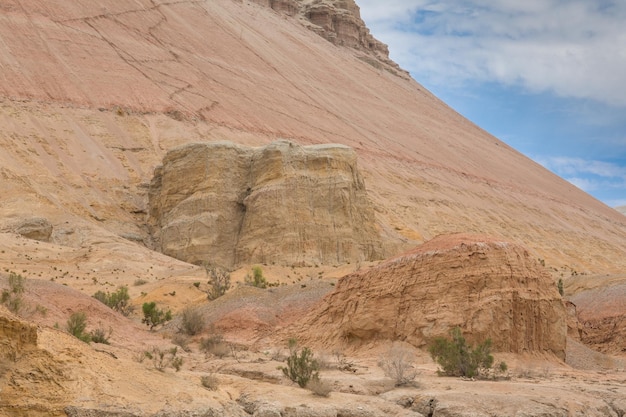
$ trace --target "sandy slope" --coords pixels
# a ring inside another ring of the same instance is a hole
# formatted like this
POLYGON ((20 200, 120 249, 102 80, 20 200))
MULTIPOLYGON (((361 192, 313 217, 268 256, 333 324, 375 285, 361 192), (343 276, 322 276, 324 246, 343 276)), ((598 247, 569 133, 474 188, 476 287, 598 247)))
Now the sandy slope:
POLYGON ((622 216, 532 162, 462 118, 412 80, 403 79, 358 60, 359 52, 333 46, 292 19, 257 5, 226 0, 191 2, 109 1, 98 5, 82 2, 53 6, 44 1, 3 2, 0 28, 2 68, 0 115, 1 124, 2 226, 9 227, 12 219, 34 214, 50 218, 56 226, 80 218, 116 234, 142 235, 145 184, 166 149, 188 141, 228 139, 247 144, 261 144, 282 136, 303 143, 339 142, 356 147, 389 254, 444 232, 465 231, 501 235, 531 247, 552 266, 599 272, 620 270, 624 261, 626 222, 622 216))

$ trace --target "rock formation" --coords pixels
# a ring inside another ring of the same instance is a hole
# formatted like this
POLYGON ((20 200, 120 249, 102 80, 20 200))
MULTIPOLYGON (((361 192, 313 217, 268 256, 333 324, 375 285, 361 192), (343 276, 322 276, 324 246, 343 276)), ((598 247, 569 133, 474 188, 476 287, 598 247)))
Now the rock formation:
POLYGON ((15 228, 15 232, 27 238, 47 242, 49 241, 52 234, 53 228, 52 224, 47 219, 36 217, 22 220, 15 228))
POLYGON ((381 256, 380 241, 375 228, 373 209, 368 200, 363 180, 356 166, 356 154, 351 148, 341 145, 300 146, 288 141, 279 141, 262 148, 247 148, 228 142, 194 144, 174 149, 166 155, 161 166, 156 169, 149 193, 150 221, 163 253, 193 263, 209 262, 228 267, 245 263, 320 264, 338 264, 354 261, 375 259, 381 256))
POLYGON ((373 37, 361 17, 359 6, 352 0, 253 0, 254 3, 271 8, 276 11, 291 16, 298 16, 304 25, 333 44, 359 50, 367 53, 361 59, 378 68, 385 68, 397 75, 408 78, 408 73, 389 58, 388 46, 373 37))
POLYGON ((458 326, 471 342, 480 342, 491 337, 494 350, 508 352, 550 352, 564 359, 567 330, 567 315, 565 306, 552 280, 542 267, 522 246, 487 237, 460 234, 437 237, 412 251, 387 261, 371 269, 349 275, 340 280, 335 291, 327 296, 315 310, 303 320, 302 328, 303 334, 325 335, 330 339, 325 342, 333 345, 339 342, 358 343, 378 339, 402 340, 423 348, 435 337, 448 336, 450 328, 458 326))

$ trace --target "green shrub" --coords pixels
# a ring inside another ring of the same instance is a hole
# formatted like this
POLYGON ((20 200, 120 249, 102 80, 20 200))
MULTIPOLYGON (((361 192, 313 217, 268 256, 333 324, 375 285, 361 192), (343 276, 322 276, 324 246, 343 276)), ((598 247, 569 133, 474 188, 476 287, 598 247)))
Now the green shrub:
POLYGON ((143 303, 142 309, 144 316, 141 323, 145 323, 152 331, 156 326, 163 324, 168 321, 172 320, 172 315, 171 310, 164 311, 158 308, 157 307, 155 302, 151 302, 149 303, 143 303))
POLYGON ((297 343, 292 339, 290 342, 290 355, 287 359, 287 367, 283 367, 281 368, 283 372, 291 381, 295 382, 302 388, 306 387, 310 380, 315 379, 319 379, 319 364, 313 357, 312 351, 308 347, 304 347, 300 351, 297 347, 297 343))
POLYGON ((178 351, 177 346, 169 349, 163 350, 155 346, 151 351, 145 351, 143 356, 151 360, 155 368, 160 371, 164 371, 166 367, 170 366, 174 368, 178 372, 181 368, 183 363, 183 359, 177 356, 178 351))
POLYGON ((205 320, 203 314, 197 309, 190 307, 188 307, 183 310, 182 317, 182 326, 181 331, 188 335, 192 336, 197 334, 201 332, 205 325, 205 320))
POLYGON ((559 292, 559 293, 563 298, 564 294, 564 286, 562 278, 559 278, 558 282, 557 283, 557 288, 559 292))
POLYGON ((74 336, 80 340, 87 343, 91 342, 91 335, 85 332, 86 327, 87 323, 87 318, 85 312, 76 312, 71 315, 67 321, 66 326, 67 331, 74 336))
POLYGON ((429 352, 431 356, 441 367, 440 374, 451 376, 463 376, 472 378, 491 368, 493 364, 494 358, 490 353, 491 345, 491 340, 489 339, 475 347, 467 344, 461 333, 461 330, 457 327, 451 331, 451 340, 444 338, 436 338, 429 348, 429 352))
POLYGON ((254 266, 252 269, 252 277, 248 272, 244 279, 246 284, 251 285, 255 287, 264 289, 267 288, 268 284, 265 277, 263 276, 263 272, 261 266, 254 266))
POLYGON ((132 307, 129 303, 130 299, 128 292, 128 287, 124 286, 118 288, 116 292, 112 293, 100 291, 98 291, 92 296, 112 309, 119 312, 125 316, 129 316, 132 311, 132 307))
POLYGON ((0 298, 0 302, 8 308, 12 312, 15 314, 19 314, 19 312, 23 306, 23 300, 22 295, 24 291, 24 277, 11 271, 8 278, 9 288, 2 291, 0 298))

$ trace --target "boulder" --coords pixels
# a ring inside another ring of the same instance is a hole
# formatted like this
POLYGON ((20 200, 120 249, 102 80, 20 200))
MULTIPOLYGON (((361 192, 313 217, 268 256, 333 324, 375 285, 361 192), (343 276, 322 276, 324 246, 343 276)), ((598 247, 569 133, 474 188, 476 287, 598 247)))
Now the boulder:
POLYGON ((470 343, 479 343, 490 337, 495 351, 519 353, 526 352, 549 352, 564 360, 567 331, 567 315, 566 308, 551 277, 527 249, 519 245, 486 236, 456 234, 437 237, 411 251, 364 271, 356 272, 341 279, 334 292, 325 297, 291 334, 300 334, 312 341, 324 334, 321 342, 328 345, 358 343, 376 340, 402 340, 419 347, 425 347, 436 337, 447 337, 451 329, 458 326, 470 343))
POLYGON ((342 145, 301 146, 288 141, 277 141, 265 147, 248 148, 228 142, 193 144, 174 149, 165 156, 162 166, 156 169, 149 192, 150 224, 163 253, 191 263, 209 262, 226 267, 254 263, 275 263, 289 265, 340 264, 354 261, 379 259, 381 255, 381 242, 375 226, 374 211, 368 199, 364 182, 357 168, 357 158, 353 149, 342 145))

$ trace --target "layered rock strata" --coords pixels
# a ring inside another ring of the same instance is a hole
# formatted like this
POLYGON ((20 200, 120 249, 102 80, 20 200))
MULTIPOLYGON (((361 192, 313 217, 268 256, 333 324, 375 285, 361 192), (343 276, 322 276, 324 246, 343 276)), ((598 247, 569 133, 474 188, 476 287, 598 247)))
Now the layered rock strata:
POLYGON ((470 342, 481 342, 489 337, 495 350, 506 352, 549 352, 564 359, 567 331, 567 314, 565 305, 549 275, 523 246, 487 237, 460 234, 437 237, 412 251, 387 261, 371 269, 346 276, 340 280, 335 291, 327 296, 303 321, 299 333, 312 335, 327 335, 326 344, 360 343, 378 339, 402 340, 423 348, 436 337, 448 336, 451 328, 459 326, 470 342))
POLYGON ((376 230, 373 210, 368 200, 364 182, 357 168, 356 154, 351 148, 341 145, 300 146, 289 141, 279 141, 262 148, 249 148, 226 142, 192 144, 174 149, 166 155, 161 166, 156 169, 149 191, 149 218, 161 251, 166 254, 191 263, 210 262, 228 267, 248 263, 274 263, 294 265, 333 264, 376 259, 381 256, 381 243, 376 230))
POLYGON ((376 57, 372 58, 362 57, 363 60, 375 66, 389 69, 397 75, 408 77, 408 73, 389 58, 388 46, 373 37, 360 15, 360 7, 352 0, 253 0, 254 3, 271 8, 276 11, 291 16, 297 16, 304 25, 333 44, 359 50, 376 57))

